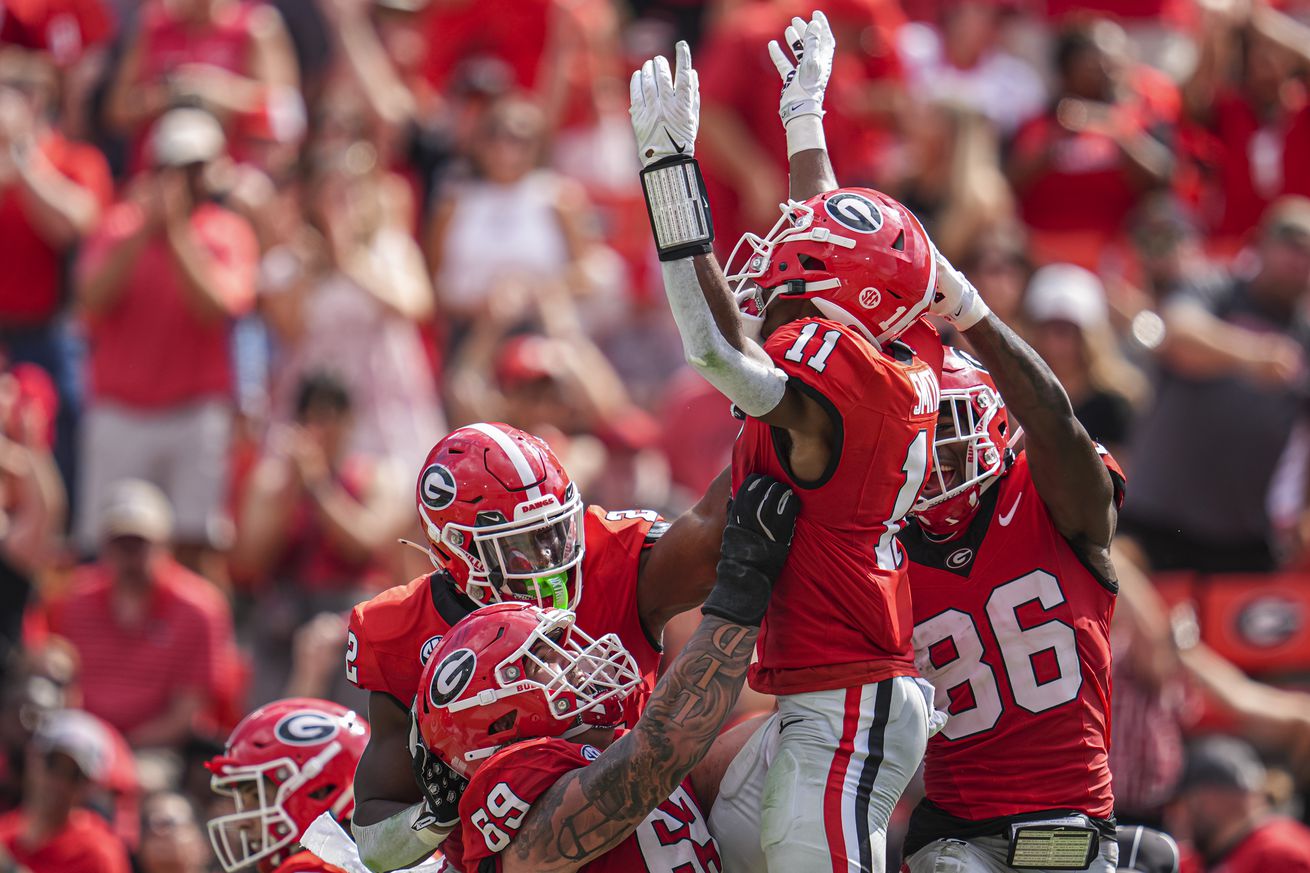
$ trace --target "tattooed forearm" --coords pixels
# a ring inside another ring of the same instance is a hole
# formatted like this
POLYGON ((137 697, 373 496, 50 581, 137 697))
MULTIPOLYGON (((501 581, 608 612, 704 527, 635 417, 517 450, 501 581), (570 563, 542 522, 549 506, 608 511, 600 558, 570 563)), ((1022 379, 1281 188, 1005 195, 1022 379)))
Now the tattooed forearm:
POLYGON ((706 754, 736 702, 746 675, 758 630, 708 615, 660 682, 636 727, 609 747, 592 765, 570 772, 537 800, 502 860, 505 870, 572 870, 610 850, 633 831, 638 824, 668 796, 706 754))

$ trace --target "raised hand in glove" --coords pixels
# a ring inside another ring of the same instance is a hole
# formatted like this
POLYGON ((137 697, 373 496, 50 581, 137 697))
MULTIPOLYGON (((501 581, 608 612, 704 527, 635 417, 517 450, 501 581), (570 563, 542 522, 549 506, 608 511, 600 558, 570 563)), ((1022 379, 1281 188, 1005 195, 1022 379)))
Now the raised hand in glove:
POLYGON ((968 330, 988 315, 990 310, 978 291, 962 272, 958 271, 934 246, 934 255, 937 266, 937 290, 929 311, 944 318, 960 331, 968 330))
POLYGON ((758 627, 766 611, 774 584, 786 560, 800 507, 799 501, 786 485, 763 474, 752 474, 741 483, 729 509, 715 585, 701 609, 704 614, 718 616, 743 625, 758 627))
POLYGON ((459 802, 469 781, 454 771, 437 756, 427 749, 420 734, 417 717, 411 712, 411 722, 409 736, 409 748, 414 776, 424 795, 429 815, 415 822, 414 828, 425 827, 446 831, 453 830, 459 823, 459 802))
POLYGON ((780 103, 780 114, 784 127, 799 116, 812 115, 822 119, 824 94, 832 71, 836 42, 825 14, 817 10, 809 23, 796 16, 785 30, 786 50, 776 40, 770 42, 768 48, 770 56, 783 82, 780 103))
POLYGON ((646 61, 640 70, 633 72, 630 83, 630 113, 642 166, 648 166, 673 156, 693 157, 699 123, 700 103, 698 73, 692 68, 689 46, 684 40, 676 44, 676 71, 671 75, 667 60, 662 55, 646 61))

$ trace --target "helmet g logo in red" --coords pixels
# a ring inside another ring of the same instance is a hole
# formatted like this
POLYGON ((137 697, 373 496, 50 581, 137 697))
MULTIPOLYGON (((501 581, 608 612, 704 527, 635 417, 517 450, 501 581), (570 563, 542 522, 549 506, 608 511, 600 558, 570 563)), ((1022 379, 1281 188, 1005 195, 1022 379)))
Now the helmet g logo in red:
POLYGON ((476 668, 477 659, 475 653, 467 648, 460 648, 446 656, 433 672, 428 693, 429 702, 434 707, 445 707, 458 698, 468 685, 476 668))
POLYGON ((883 226, 883 217, 877 205, 870 199, 856 193, 840 193, 825 200, 825 209, 833 219, 845 227, 859 233, 871 234, 876 232, 883 226))
POLYGON ((315 745, 323 743, 335 736, 339 729, 339 725, 336 719, 324 712, 308 710, 288 714, 277 723, 274 729, 275 736, 280 740, 291 745, 315 745))
POLYGON ((420 498, 425 506, 433 510, 440 510, 445 508, 455 501, 457 491, 455 479, 451 471, 441 464, 432 464, 423 471, 420 480, 420 498))

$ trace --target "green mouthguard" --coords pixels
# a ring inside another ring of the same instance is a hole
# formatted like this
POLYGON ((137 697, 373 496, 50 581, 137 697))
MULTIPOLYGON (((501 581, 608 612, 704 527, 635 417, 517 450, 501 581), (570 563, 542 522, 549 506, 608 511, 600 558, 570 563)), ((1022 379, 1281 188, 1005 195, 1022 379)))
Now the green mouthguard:
POLYGON ((545 605, 559 609, 569 609, 569 596, 567 588, 567 573, 557 573, 551 575, 525 580, 525 587, 528 593, 537 596, 545 605))

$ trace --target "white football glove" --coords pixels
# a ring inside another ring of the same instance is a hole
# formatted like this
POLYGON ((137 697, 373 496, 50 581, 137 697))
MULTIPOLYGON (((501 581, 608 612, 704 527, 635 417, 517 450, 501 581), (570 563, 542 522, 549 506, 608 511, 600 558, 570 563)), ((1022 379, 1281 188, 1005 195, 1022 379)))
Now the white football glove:
POLYGON ((964 274, 956 269, 934 246, 933 250, 937 266, 937 292, 929 308, 930 312, 944 318, 959 331, 969 330, 991 312, 981 295, 964 274))
POLYGON ((935 708, 935 688, 929 681, 921 677, 914 677, 915 683, 925 700, 928 717, 928 737, 930 738, 941 730, 946 724, 949 718, 949 713, 935 708))
POLYGON ((809 23, 796 16, 785 32, 785 39, 795 62, 775 39, 768 44, 769 54, 783 82, 780 103, 780 114, 784 127, 797 117, 811 115, 822 118, 824 94, 832 71, 835 48, 835 39, 824 12, 815 11, 809 23))
POLYGON ((630 83, 630 112, 641 164, 647 166, 672 156, 693 156, 699 122, 700 102, 698 73, 692 68, 689 46, 684 40, 676 44, 676 73, 671 75, 667 60, 662 56, 646 61, 640 70, 633 73, 630 83))

